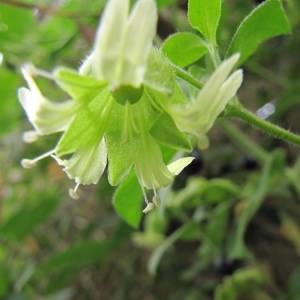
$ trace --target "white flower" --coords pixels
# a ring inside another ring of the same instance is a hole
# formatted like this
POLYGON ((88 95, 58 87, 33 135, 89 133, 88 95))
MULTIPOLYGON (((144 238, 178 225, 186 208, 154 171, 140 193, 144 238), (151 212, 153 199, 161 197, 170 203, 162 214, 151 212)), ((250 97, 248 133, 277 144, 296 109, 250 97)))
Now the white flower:
POLYGON ((243 76, 242 70, 238 70, 229 76, 230 73, 239 58, 239 54, 235 54, 220 65, 211 76, 198 95, 194 103, 183 105, 175 105, 171 107, 171 113, 176 124, 179 129, 184 132, 189 132, 199 136, 208 132, 213 125, 218 115, 223 111, 227 104, 236 93, 242 82, 243 76))

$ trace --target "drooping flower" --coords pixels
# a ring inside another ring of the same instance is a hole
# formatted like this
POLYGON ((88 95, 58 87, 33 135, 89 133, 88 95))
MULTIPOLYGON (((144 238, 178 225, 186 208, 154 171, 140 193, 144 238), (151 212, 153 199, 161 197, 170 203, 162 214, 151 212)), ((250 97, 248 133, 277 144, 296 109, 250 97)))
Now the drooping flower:
POLYGON ((158 50, 151 46, 156 30, 157 12, 154 0, 140 0, 129 13, 129 0, 109 0, 97 31, 94 49, 81 67, 79 73, 60 67, 51 75, 59 86, 70 95, 71 100, 63 102, 54 102, 45 98, 38 89, 32 77, 36 70, 30 72, 25 68, 23 72, 30 89, 23 88, 19 89, 19 99, 38 135, 64 132, 55 149, 33 160, 23 159, 24 167, 32 167, 39 159, 51 155, 61 165, 70 178, 75 180, 75 188, 70 190, 70 196, 77 198, 77 189, 80 184, 96 184, 102 175, 108 162, 108 178, 111 185, 118 185, 126 178, 133 165, 147 204, 145 212, 150 210, 154 205, 148 201, 144 188, 153 189, 155 205, 160 203, 155 189, 167 186, 184 167, 191 162, 192 158, 183 158, 166 167, 157 142, 179 149, 190 149, 190 144, 186 136, 177 129, 173 120, 160 103, 172 94, 175 77, 168 63, 158 50), (163 134, 157 129, 163 125, 165 130, 163 134), (67 160, 64 155, 72 155, 67 160))

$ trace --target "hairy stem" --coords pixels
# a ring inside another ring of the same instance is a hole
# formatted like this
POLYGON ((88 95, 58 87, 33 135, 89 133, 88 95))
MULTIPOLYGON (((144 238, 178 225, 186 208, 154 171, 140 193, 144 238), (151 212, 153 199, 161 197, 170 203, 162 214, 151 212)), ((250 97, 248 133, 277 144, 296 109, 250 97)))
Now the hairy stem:
POLYGON ((194 77, 179 67, 175 65, 173 65, 173 66, 175 70, 176 75, 180 78, 184 80, 199 89, 201 89, 203 86, 203 84, 198 80, 194 77))
POLYGON ((245 122, 251 125, 256 128, 261 130, 277 138, 279 138, 285 141, 295 145, 300 146, 300 136, 271 123, 260 118, 254 114, 243 107, 239 102, 235 101, 236 102, 231 102, 227 105, 223 115, 227 117, 231 117, 236 118, 245 122))

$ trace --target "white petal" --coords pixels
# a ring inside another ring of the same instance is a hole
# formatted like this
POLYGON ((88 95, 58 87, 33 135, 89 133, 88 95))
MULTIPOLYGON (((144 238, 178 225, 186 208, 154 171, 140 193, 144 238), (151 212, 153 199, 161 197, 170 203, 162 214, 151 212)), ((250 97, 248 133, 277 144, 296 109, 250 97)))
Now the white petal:
POLYGON ((135 165, 135 172, 139 181, 140 185, 149 189, 154 189, 158 188, 165 187, 170 184, 173 178, 173 174, 169 171, 167 167, 164 163, 160 149, 153 137, 148 134, 142 140, 140 147, 136 150, 135 165))
POLYGON ((225 82, 222 86, 220 93, 223 95, 221 96, 225 99, 222 101, 226 102, 225 106, 226 105, 230 99, 234 96, 241 85, 243 80, 243 74, 242 70, 238 69, 240 70, 235 71, 225 82))
POLYGON ((94 59, 92 66, 95 76, 100 79, 105 79, 111 82, 115 80, 117 71, 119 64, 119 57, 123 41, 125 34, 127 19, 129 11, 129 0, 110 0, 107 5, 103 13, 97 32, 96 37, 94 59))
POLYGON ((59 103, 53 102, 49 100, 44 97, 38 92, 33 92, 25 88, 20 88, 18 92, 19 100, 23 107, 27 115, 29 120, 33 125, 39 135, 44 135, 51 134, 57 132, 63 131, 66 129, 73 117, 73 114, 76 109, 78 105, 74 100, 71 100, 59 103))
POLYGON ((194 160, 194 157, 183 157, 185 158, 181 158, 173 162, 167 166, 168 169, 172 174, 177 175, 187 166, 194 160))
POLYGON ((120 54, 120 60, 122 60, 120 79, 121 83, 129 84, 135 87, 139 87, 143 80, 147 65, 148 58, 151 46, 156 33, 157 13, 156 4, 154 0, 140 0, 134 7, 127 25, 127 30, 125 38, 125 43, 121 53, 120 54))
POLYGON ((228 59, 223 61, 222 63, 215 71, 204 86, 196 99, 195 103, 197 103, 199 107, 201 106, 203 110, 207 111, 210 107, 214 106, 215 101, 216 103, 218 93, 220 89, 223 84, 239 58, 241 56, 237 53, 228 59))
POLYGON ((68 174, 69 178, 74 179, 77 183, 84 184, 96 184, 99 180, 105 169, 107 164, 107 153, 105 141, 103 138, 100 143, 88 148, 81 148, 75 151, 72 157, 68 160, 62 160, 55 156, 53 156, 59 164, 65 166, 64 171, 68 174))

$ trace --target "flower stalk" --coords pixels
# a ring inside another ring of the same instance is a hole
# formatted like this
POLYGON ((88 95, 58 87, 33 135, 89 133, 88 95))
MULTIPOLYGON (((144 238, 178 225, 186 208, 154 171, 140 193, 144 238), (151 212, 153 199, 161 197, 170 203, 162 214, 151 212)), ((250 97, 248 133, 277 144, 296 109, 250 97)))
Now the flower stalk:
POLYGON ((238 119, 245 122, 250 125, 256 128, 277 138, 279 138, 287 142, 295 145, 300 147, 300 136, 278 126, 260 118, 259 117, 243 107, 240 103, 236 101, 232 101, 227 105, 225 110, 223 114, 224 117, 230 117, 238 119))

